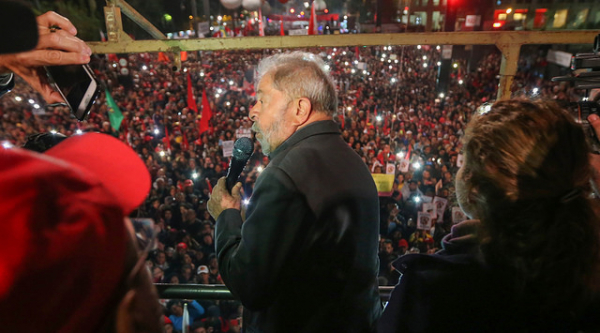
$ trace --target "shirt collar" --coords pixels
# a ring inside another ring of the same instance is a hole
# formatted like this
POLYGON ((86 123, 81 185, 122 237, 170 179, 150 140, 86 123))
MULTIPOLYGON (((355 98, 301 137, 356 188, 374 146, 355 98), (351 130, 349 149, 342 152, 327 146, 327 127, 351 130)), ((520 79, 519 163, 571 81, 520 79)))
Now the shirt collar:
POLYGON ((274 159, 277 155, 286 150, 290 147, 303 140, 309 137, 314 135, 325 134, 341 134, 336 123, 332 120, 322 120, 310 124, 298 130, 293 134, 276 149, 269 155, 270 159, 274 159))

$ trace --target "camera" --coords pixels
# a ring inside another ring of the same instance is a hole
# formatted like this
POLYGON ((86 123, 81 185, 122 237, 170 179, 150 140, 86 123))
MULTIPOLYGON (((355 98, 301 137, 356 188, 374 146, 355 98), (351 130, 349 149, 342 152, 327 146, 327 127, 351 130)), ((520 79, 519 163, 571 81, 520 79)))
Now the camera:
POLYGON ((575 89, 580 89, 585 90, 584 96, 580 101, 568 104, 567 108, 577 122, 581 124, 584 130, 593 152, 600 153, 600 142, 591 127, 587 119, 590 114, 600 114, 600 104, 596 101, 590 99, 590 92, 594 89, 600 89, 600 33, 594 40, 593 53, 579 53, 574 56, 571 61, 571 69, 574 73, 569 76, 552 77, 552 82, 573 82, 575 89))

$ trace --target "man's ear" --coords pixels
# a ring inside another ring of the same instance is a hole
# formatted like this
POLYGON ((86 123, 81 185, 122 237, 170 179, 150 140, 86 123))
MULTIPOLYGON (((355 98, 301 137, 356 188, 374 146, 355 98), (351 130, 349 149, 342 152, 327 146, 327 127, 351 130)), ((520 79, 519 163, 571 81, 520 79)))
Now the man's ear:
POLYGON ((133 306, 136 295, 135 290, 130 290, 126 294, 121 301, 118 306, 116 320, 116 333, 129 333, 134 332, 134 315, 133 317, 134 306, 133 306))
POLYGON ((302 97, 294 100, 294 115, 293 113, 294 118, 292 124, 296 126, 301 126, 307 122, 310 117, 312 110, 312 104, 308 98, 302 97))

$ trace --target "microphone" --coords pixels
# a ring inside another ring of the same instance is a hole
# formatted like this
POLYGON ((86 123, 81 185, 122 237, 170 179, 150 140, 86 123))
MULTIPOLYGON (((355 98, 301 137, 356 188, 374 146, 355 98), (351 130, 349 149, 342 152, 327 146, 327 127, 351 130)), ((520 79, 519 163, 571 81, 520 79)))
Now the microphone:
POLYGON ((233 149, 233 155, 231 160, 226 178, 226 185, 227 189, 230 194, 232 189, 236 183, 252 154, 254 150, 254 144, 252 140, 246 137, 242 137, 235 141, 233 149))

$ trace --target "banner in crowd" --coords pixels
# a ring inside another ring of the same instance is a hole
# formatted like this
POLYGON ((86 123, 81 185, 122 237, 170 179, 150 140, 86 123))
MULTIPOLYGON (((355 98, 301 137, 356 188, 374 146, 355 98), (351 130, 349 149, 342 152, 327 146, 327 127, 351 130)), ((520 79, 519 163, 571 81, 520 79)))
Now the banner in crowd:
POLYGON ((394 164, 392 163, 388 163, 386 166, 386 174, 396 175, 395 174, 396 169, 394 164))
POLYGON ((391 196, 393 192, 394 179, 394 175, 392 174, 372 174, 378 193, 379 196, 391 196))
POLYGON ((467 218, 463 211, 462 211, 460 207, 453 207, 452 210, 452 220, 453 224, 456 224, 466 220, 467 218))
POLYGON ((436 207, 434 203, 432 202, 428 202, 430 203, 423 203, 422 208, 422 212, 428 214, 429 214, 430 218, 432 219, 436 219, 437 217, 436 207))
POLYGON ((124 118, 124 117, 113 98, 112 97, 109 92, 108 89, 105 89, 106 98, 106 102, 108 107, 108 111, 109 119, 111 126, 115 131, 118 131, 122 122, 124 118))
POLYGON ((418 212, 417 225, 417 229, 421 230, 425 230, 429 231, 431 229, 432 225, 432 221, 429 214, 427 213, 422 212, 418 212))
POLYGON ((462 154, 458 154, 457 159, 457 167, 461 168, 464 162, 464 155, 462 154))
POLYGON ((445 212, 448 201, 447 199, 439 197, 436 196, 433 201, 434 204, 436 208, 437 216, 437 223, 441 223, 443 222, 444 212, 445 212))
POLYGON ((223 157, 228 157, 233 156, 233 152, 234 142, 233 140, 229 140, 227 141, 223 141, 222 144, 223 157))
POLYGON ((409 171, 409 169, 410 163, 408 159, 404 159, 404 158, 400 160, 399 165, 399 171, 403 173, 405 173, 409 171))

